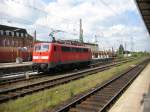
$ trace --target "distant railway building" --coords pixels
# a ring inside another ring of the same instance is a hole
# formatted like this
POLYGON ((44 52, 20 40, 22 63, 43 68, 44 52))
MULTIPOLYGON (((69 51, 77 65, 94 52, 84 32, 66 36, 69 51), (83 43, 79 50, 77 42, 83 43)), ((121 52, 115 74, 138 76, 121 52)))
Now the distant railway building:
POLYGON ((3 25, 0 25, 0 62, 11 62, 16 61, 14 60, 18 57, 20 57, 25 61, 27 61, 31 55, 31 50, 33 46, 33 37, 27 33, 26 29, 15 27, 3 25))
POLYGON ((92 58, 106 58, 115 57, 115 52, 111 50, 100 51, 99 48, 98 44, 92 43, 84 43, 85 45, 86 46, 90 48, 92 52, 92 58))
POLYGON ((99 48, 98 44, 90 43, 84 43, 85 45, 86 46, 90 48, 92 52, 92 56, 93 58, 97 58, 98 56, 99 48))

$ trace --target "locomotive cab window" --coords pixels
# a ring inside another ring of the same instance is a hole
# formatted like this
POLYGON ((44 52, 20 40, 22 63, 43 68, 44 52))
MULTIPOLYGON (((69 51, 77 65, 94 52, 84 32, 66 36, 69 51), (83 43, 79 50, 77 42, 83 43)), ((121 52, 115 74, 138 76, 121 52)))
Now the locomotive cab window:
POLYGON ((49 49, 49 45, 42 45, 42 51, 48 51, 49 49))
POLYGON ((35 48, 35 52, 45 52, 49 50, 49 45, 36 45, 35 48))
POLYGON ((40 51, 41 47, 42 46, 35 46, 35 51, 37 51, 35 52, 40 51))

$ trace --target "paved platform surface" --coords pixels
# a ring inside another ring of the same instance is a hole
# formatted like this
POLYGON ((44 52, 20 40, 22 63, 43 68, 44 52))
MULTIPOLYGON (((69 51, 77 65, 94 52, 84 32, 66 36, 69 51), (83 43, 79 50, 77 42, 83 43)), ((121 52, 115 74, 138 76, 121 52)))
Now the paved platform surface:
POLYGON ((32 62, 28 62, 18 63, 12 62, 14 63, 0 63, 0 69, 7 68, 20 67, 24 66, 28 66, 32 64, 32 62))
MULTIPOLYGON (((32 61, 28 62, 24 62, 19 64, 15 62, 9 63, 0 63, 0 69, 7 68, 20 67, 32 65, 32 61)), ((99 58, 93 58, 92 60, 94 64, 94 60, 96 62, 99 60, 108 60, 112 58, 107 58, 103 59, 99 58)))
MULTIPOLYGON (((147 94, 148 92, 149 87, 150 83, 150 64, 148 64, 148 65, 135 80, 132 84, 126 91, 119 99, 109 111, 110 112, 143 112, 143 103, 140 102, 143 100, 143 94, 147 94)), ((148 111, 150 112, 150 110, 148 111)))
POLYGON ((144 110, 143 108, 144 111, 142 112, 150 112, 150 84, 149 86, 149 91, 147 95, 146 93, 143 100, 144 106, 144 110))

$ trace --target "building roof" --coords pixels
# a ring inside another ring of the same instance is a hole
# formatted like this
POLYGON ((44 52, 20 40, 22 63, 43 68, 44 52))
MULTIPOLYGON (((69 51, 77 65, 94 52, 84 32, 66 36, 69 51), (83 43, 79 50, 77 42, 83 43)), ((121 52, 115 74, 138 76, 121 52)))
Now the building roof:
POLYGON ((27 33, 26 29, 15 27, 3 25, 0 25, 0 30, 5 30, 6 31, 7 30, 15 32, 23 33, 27 33))
POLYGON ((14 34, 19 33, 19 34, 23 33, 24 37, 25 37, 32 39, 34 38, 29 34, 28 34, 27 30, 22 28, 10 26, 2 25, 0 25, 0 31, 3 30, 1 31, 8 32, 6 31, 10 32, 14 32, 14 34), (27 35, 28 36, 26 36, 26 35, 27 35))
POLYGON ((150 0, 136 0, 136 2, 142 17, 144 21, 146 26, 149 33, 150 35, 150 0))
POLYGON ((92 43, 83 43, 87 45, 98 46, 98 44, 92 43))

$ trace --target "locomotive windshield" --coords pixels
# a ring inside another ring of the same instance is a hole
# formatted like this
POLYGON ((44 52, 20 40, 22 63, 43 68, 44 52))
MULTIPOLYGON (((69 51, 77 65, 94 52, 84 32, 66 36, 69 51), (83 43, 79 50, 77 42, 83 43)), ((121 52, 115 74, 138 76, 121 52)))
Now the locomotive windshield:
POLYGON ((42 45, 36 45, 34 49, 36 53, 37 52, 45 52, 49 50, 49 45, 44 45, 40 44, 42 45))

